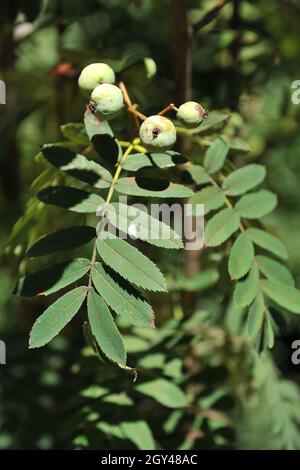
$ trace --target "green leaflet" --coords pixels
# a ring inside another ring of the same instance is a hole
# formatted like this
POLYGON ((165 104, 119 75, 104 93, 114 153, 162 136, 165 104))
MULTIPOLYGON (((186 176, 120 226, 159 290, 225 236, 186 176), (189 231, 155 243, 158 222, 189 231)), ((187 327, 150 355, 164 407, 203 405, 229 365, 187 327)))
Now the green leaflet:
POLYGON ((259 280, 259 273, 257 265, 253 262, 251 269, 246 278, 242 280, 237 283, 234 292, 234 299, 236 306, 241 308, 250 305, 257 293, 259 280))
POLYGON ((203 189, 197 192, 195 192, 188 202, 191 204, 204 204, 204 214, 206 214, 213 210, 217 209, 225 204, 225 195, 219 187, 215 186, 211 186, 203 189))
POLYGON ((124 240, 117 238, 105 238, 97 240, 97 249, 99 254, 105 263, 130 282, 132 282, 137 286, 151 291, 167 291, 166 281, 158 268, 153 262, 134 247, 124 240))
POLYGON ((265 256, 255 256, 260 270, 269 280, 277 282, 278 281, 283 283, 288 284, 293 286, 295 283, 293 278, 289 270, 284 266, 276 261, 265 256))
POLYGON ((254 228, 247 229, 247 233, 255 244, 269 251, 275 255, 283 259, 288 259, 288 254, 286 249, 282 242, 278 238, 271 234, 263 230, 258 229, 254 228))
POLYGON ((60 126, 60 129, 63 136, 67 139, 85 146, 89 145, 89 140, 87 135, 83 124, 81 123, 67 123, 65 124, 60 126))
POLYGON ((131 171, 135 172, 143 168, 160 168, 173 167, 178 164, 186 163, 187 159, 176 152, 168 151, 164 153, 144 153, 146 154, 139 153, 130 155, 122 164, 122 168, 127 171, 131 171))
POLYGON ((88 272, 90 265, 90 261, 82 258, 78 258, 62 263, 56 264, 48 268, 23 277, 19 280, 14 290, 14 294, 24 297, 29 297, 42 295, 46 296, 59 290, 74 282, 84 276, 88 272))
POLYGON ((279 305, 284 308, 294 313, 300 314, 300 291, 294 287, 290 285, 285 284, 281 282, 276 282, 269 280, 261 280, 261 286, 266 295, 279 305))
POLYGON ((26 256, 31 257, 42 256, 70 249, 76 248, 89 242, 96 237, 96 229, 88 226, 74 226, 51 233, 40 238, 26 251, 26 256))
POLYGON ((136 207, 120 203, 111 203, 106 210, 106 215, 113 226, 135 238, 143 240, 150 244, 160 247, 171 249, 178 249, 183 247, 182 241, 179 235, 173 230, 169 226, 136 207))
POLYGON ((253 244, 245 232, 242 232, 237 238, 234 243, 230 252, 229 260, 228 265, 228 269, 231 279, 239 279, 245 275, 250 269, 254 256, 254 249, 253 244))
POLYGON ((138 449, 143 450, 155 450, 156 446, 153 438, 152 433, 150 428, 146 422, 142 420, 137 418, 132 420, 133 419, 127 420, 129 421, 124 420, 120 423, 120 427, 123 434, 127 439, 135 444, 138 449))
POLYGON ((190 175, 196 184, 200 184, 211 183, 211 177, 207 174, 206 170, 202 166, 189 163, 186 167, 186 170, 190 175))
POLYGON ((254 301, 251 305, 249 309, 247 322, 247 326, 248 334, 251 340, 254 340, 263 326, 264 319, 266 308, 263 295, 259 290, 256 297, 254 301))
POLYGON ((53 145, 52 144, 43 146, 42 153, 49 163, 68 174, 97 188, 106 188, 110 186, 112 181, 112 177, 108 170, 107 170, 93 160, 89 160, 84 156, 71 151, 68 149, 53 145))
POLYGON ((277 201, 277 196, 273 193, 267 190, 260 190, 260 191, 253 193, 245 195, 236 203, 235 209, 239 212, 240 216, 245 218, 252 219, 260 218, 266 215, 272 211, 276 207, 277 201))
POLYGON ((93 114, 87 109, 84 116, 84 121, 85 127, 87 134, 95 149, 99 155, 102 159, 107 161, 112 165, 121 159, 123 153, 121 147, 116 139, 108 121, 101 121, 93 114))
POLYGON ((179 408, 186 407, 188 404, 186 396, 180 388, 172 382, 162 378, 151 380, 137 385, 135 389, 139 392, 152 398, 159 403, 168 408, 179 408))
POLYGON ((205 154, 204 161, 204 166, 208 173, 214 173, 220 170, 223 165, 230 148, 228 142, 223 139, 222 137, 218 137, 218 138, 214 140, 210 147, 208 149, 205 154))
POLYGON ((92 270, 92 279, 95 287, 104 300, 117 314, 122 315, 133 325, 138 326, 153 326, 154 318, 152 307, 144 299, 125 290, 118 284, 114 280, 104 269, 100 263, 95 263, 95 264, 92 270))
POLYGON ((32 348, 40 347, 46 344, 58 334, 72 318, 73 318, 80 308, 87 294, 87 286, 81 286, 65 294, 61 297, 49 307, 46 310, 36 321, 33 326, 30 334, 29 347, 32 348))
POLYGON ((217 269, 212 268, 208 269, 202 270, 194 276, 188 277, 185 275, 178 276, 172 283, 172 281, 168 282, 169 290, 172 291, 178 291, 197 292, 197 291, 209 288, 217 282, 219 278, 219 273, 217 269))
POLYGON ((261 165, 257 164, 250 164, 231 173, 224 181, 222 186, 227 195, 236 196, 245 193, 259 184, 264 180, 266 173, 265 167, 261 165))
POLYGON ((88 317, 92 332, 96 339, 101 350, 106 357, 116 363, 125 366, 126 364, 126 354, 123 342, 120 334, 115 324, 111 314, 107 306, 100 296, 92 288, 88 294, 87 303, 88 317))
POLYGON ((99 196, 95 194, 84 191, 76 188, 63 186, 52 186, 44 189, 37 194, 37 196, 42 202, 64 208, 74 212, 85 213, 96 213, 98 208, 104 204, 104 200, 99 196))
POLYGON ((226 208, 211 218, 206 225, 205 232, 205 242, 207 246, 218 246, 228 239, 239 227, 240 221, 240 217, 234 210, 230 208, 226 208))
POLYGON ((185 186, 180 184, 170 183, 170 182, 153 178, 137 177, 125 177, 119 179, 115 187, 115 189, 120 193, 144 197, 176 198, 182 198, 191 196, 193 193, 193 191, 185 186))

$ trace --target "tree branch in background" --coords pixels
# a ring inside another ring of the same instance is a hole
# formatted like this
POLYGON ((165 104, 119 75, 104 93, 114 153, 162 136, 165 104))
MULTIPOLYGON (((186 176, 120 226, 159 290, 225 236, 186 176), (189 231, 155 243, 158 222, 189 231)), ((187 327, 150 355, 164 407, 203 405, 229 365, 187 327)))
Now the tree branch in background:
MULTIPOLYGON (((178 106, 183 103, 192 99, 192 45, 193 29, 188 20, 188 4, 187 0, 172 0, 173 40, 174 81, 175 85, 175 99, 178 106)), ((185 273, 189 278, 195 275, 200 271, 199 251, 195 250, 185 251, 184 262, 184 269, 185 273)), ((181 296, 182 306, 185 315, 191 315, 195 310, 197 298, 197 294, 189 292, 183 292, 181 296)), ((184 139, 179 139, 179 151, 184 155, 187 151, 190 144, 188 140, 184 139)), ((182 204, 186 203, 183 199, 182 204)))

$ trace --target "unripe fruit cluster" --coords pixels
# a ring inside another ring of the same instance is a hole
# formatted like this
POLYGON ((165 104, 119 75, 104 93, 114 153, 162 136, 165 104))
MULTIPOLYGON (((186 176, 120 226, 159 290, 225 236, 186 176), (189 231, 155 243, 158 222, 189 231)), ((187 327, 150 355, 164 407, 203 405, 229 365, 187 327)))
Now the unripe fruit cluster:
POLYGON ((85 67, 79 76, 78 83, 80 89, 84 95, 90 97, 90 108, 96 115, 99 119, 106 120, 112 119, 120 113, 124 107, 122 90, 114 85, 115 81, 115 75, 113 70, 109 65, 102 63, 94 63, 85 67))
MULTIPOLYGON (((123 94, 120 88, 115 85, 115 73, 109 65, 102 63, 94 63, 85 67, 79 76, 78 83, 81 90, 84 95, 90 97, 89 109, 100 119, 105 120, 110 120, 117 116, 122 110, 124 106, 123 94)), ((176 141, 176 129, 171 120, 161 115, 154 115, 145 119, 140 128, 139 135, 142 143, 148 151, 166 151, 173 147, 176 141)), ((181 105, 177 111, 176 116, 179 122, 189 128, 197 127, 207 115, 207 111, 198 103, 190 101, 181 105)))

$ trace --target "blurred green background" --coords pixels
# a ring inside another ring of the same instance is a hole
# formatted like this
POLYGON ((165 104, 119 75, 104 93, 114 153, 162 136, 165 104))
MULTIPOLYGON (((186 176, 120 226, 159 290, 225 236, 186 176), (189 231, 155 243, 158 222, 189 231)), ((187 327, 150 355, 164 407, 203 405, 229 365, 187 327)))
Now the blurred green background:
MULTIPOLYGON (((23 301, 11 295, 17 277, 29 267, 20 259, 26 244, 58 223, 47 213, 37 213, 33 223, 23 225, 20 236, 7 245, 14 223, 23 213, 32 191, 30 185, 43 169, 35 159, 41 144, 61 140, 60 125, 69 122, 81 122, 85 101, 77 89, 77 78, 83 66, 93 61, 104 61, 116 66, 132 56, 151 57, 157 65, 157 74, 148 80, 143 63, 136 69, 128 69, 125 77, 130 93, 148 115, 173 100, 177 93, 174 82, 175 59, 173 15, 175 0, 93 0, 13 1, 3 0, 0 6, 0 79, 5 81, 7 89, 6 104, 0 106, 0 203, 2 256, 0 266, 0 338, 7 343, 7 366, 0 366, 0 449, 105 448, 113 449, 132 448, 300 448, 300 438, 296 420, 300 421, 299 380, 298 368, 290 363, 290 345, 300 334, 298 316, 289 314, 280 331, 273 351, 258 359, 237 326, 237 313, 219 300, 224 287, 204 286, 194 325, 185 324, 180 312, 171 312, 167 300, 153 299, 159 326, 156 332, 128 331, 126 342, 132 364, 139 364, 145 377, 156 380, 163 376, 186 393, 193 406, 184 412, 156 397, 164 391, 161 383, 152 385, 155 397, 141 396, 129 377, 98 363, 85 348, 80 321, 72 323, 65 333, 42 350, 28 351, 27 346, 31 325, 46 303, 42 300, 23 301)), ((193 99, 208 109, 230 110, 231 118, 226 128, 227 134, 244 139, 250 147, 250 153, 234 155, 235 163, 258 162, 266 165, 268 172, 266 186, 279 195, 278 207, 265 223, 284 241, 289 253, 289 265, 299 286, 300 280, 300 260, 299 243, 300 105, 291 103, 292 81, 300 79, 299 4, 298 0, 234 0, 225 5, 218 16, 195 34, 192 44, 193 81, 193 99)), ((217 0, 189 0, 187 4, 190 25, 195 24, 218 4, 217 0)), ((172 274, 177 262, 180 275, 180 261, 165 253, 162 262, 162 271, 172 274)), ((121 120, 115 128, 116 134, 126 132, 121 120)), ((166 390, 167 397, 177 391, 166 390)))

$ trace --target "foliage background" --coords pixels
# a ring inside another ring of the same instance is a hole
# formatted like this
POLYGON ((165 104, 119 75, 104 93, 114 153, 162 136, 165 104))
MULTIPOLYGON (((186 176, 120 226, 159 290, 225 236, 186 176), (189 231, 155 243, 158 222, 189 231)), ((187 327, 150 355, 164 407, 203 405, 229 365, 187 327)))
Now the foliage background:
MULTIPOLYGON (((227 283, 197 285, 197 314, 184 321, 177 290, 171 293, 175 309, 171 309, 168 297, 153 298, 158 325, 157 332, 128 331, 126 342, 132 364, 139 365, 142 381, 164 379, 176 386, 176 390, 167 390, 165 402, 162 382, 155 382, 150 388, 153 398, 140 393, 129 377, 98 363, 85 347, 80 320, 74 322, 45 349, 31 351, 27 349, 28 331, 45 304, 42 300, 22 301, 11 296, 16 277, 28 268, 20 259, 27 238, 32 241, 56 223, 47 212, 37 216, 36 223, 24 228, 24 235, 13 248, 4 250, 1 260, 0 337, 7 342, 7 366, 1 366, 0 399, 0 448, 125 448, 300 448, 299 432, 295 423, 300 414, 297 366, 291 365, 291 342, 299 336, 299 321, 296 315, 284 315, 273 351, 257 358, 243 332, 241 316, 223 301, 227 283)), ((70 121, 81 122, 85 102, 77 90, 77 77, 82 66, 95 60, 120 59, 137 54, 152 57, 159 68, 152 81, 146 80, 142 70, 128 72, 127 83, 134 97, 149 115, 179 95, 173 83, 176 73, 172 17, 175 1, 91 0, 43 2, 42 11, 39 1, 17 2, 2 2, 0 9, 0 72, 7 85, 7 104, 0 109, 0 179, 1 243, 4 248, 16 219, 22 214, 31 191, 30 184, 41 170, 34 158, 42 143, 60 140, 60 124, 70 121)), ((298 29, 300 9, 297 0, 261 0, 255 2, 235 0, 224 7, 218 17, 194 35, 192 47, 193 73, 193 99, 198 100, 208 109, 230 109, 233 113, 225 132, 246 139, 251 151, 234 155, 235 163, 257 162, 265 164, 268 170, 267 187, 279 195, 279 206, 266 221, 287 245, 290 265, 299 286, 300 266, 298 236, 300 225, 298 180, 300 161, 299 131, 300 107, 291 103, 291 83, 300 77, 298 29)), ((161 266, 171 283, 183 270, 183 258, 163 252, 161 266)), ((196 24, 218 2, 189 0, 189 22, 196 24)), ((119 121, 115 131, 124 132, 124 124, 119 121)))

